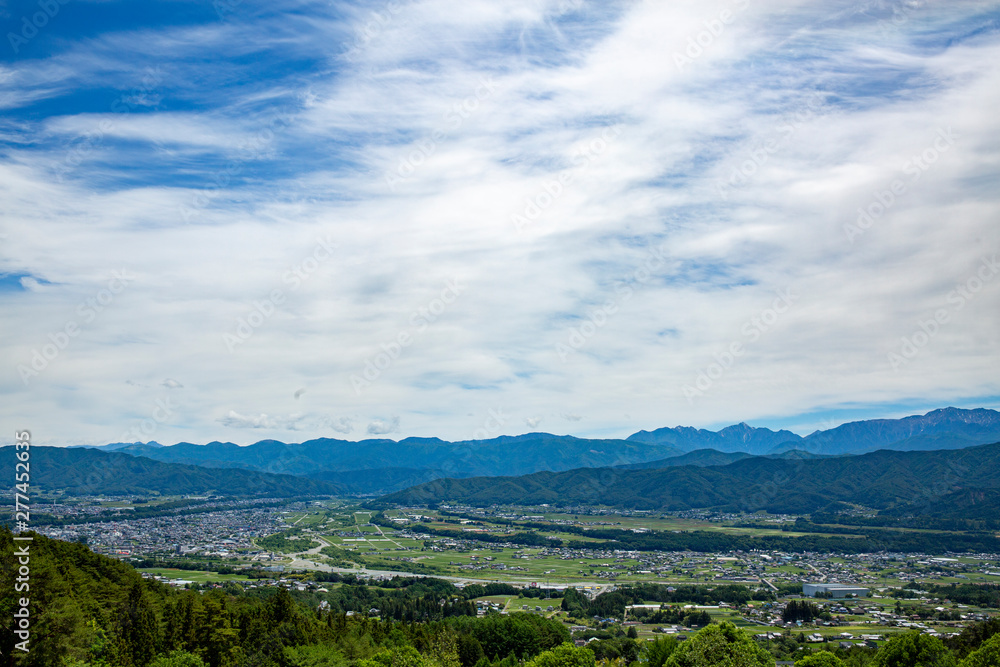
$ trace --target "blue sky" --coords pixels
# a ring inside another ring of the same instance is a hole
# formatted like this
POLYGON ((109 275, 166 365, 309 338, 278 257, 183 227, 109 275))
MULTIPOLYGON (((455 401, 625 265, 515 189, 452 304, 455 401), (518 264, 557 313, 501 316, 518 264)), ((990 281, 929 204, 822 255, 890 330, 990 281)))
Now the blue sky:
POLYGON ((715 428, 740 421, 805 433, 859 418, 904 416, 943 406, 1000 408, 1000 225, 1000 6, 999 2, 808 2, 762 0, 597 2, 582 0, 310 2, 54 0, 0 3, 0 329, 2 413, 9 429, 32 429, 38 444, 97 444, 122 440, 186 441, 434 436, 458 440, 540 430, 606 438, 676 424, 715 428))

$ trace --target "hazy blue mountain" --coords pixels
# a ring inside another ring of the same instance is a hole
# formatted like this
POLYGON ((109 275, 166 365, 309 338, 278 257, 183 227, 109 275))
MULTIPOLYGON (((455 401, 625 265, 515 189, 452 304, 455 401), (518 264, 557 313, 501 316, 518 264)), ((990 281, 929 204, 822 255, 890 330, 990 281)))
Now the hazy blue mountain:
POLYGON ((480 441, 449 442, 433 438, 407 438, 397 442, 389 439, 371 439, 358 442, 323 438, 296 444, 267 440, 243 447, 230 443, 213 442, 206 445, 180 444, 164 447, 135 444, 122 448, 121 452, 167 462, 182 463, 217 468, 238 468, 315 477, 321 473, 400 468, 435 471, 439 476, 518 475, 544 470, 560 471, 578 467, 610 466, 658 459, 683 453, 675 447, 622 440, 597 440, 538 433, 516 436, 506 436, 480 441))
POLYGON ((863 455, 790 460, 772 457, 748 457, 723 466, 680 466, 658 469, 586 468, 555 473, 543 472, 517 477, 450 479, 437 480, 382 497, 382 503, 414 505, 448 502, 486 506, 497 504, 548 504, 557 505, 597 504, 640 509, 684 510, 696 508, 803 513, 819 510, 834 502, 855 503, 882 509, 920 503, 927 505, 963 489, 1000 489, 1000 443, 955 450, 904 452, 881 450, 863 455))
MULTIPOLYGON (((107 452, 110 451, 116 451, 131 446, 136 443, 117 442, 104 445, 68 445, 67 448, 73 448, 94 449, 107 452)), ((149 447, 162 447, 164 446, 154 440, 144 444, 149 447)))
POLYGON ((881 449, 890 449, 902 451, 954 449, 1000 441, 1000 412, 988 409, 974 409, 942 408, 920 415, 896 419, 880 419, 851 422, 829 430, 817 431, 804 438, 786 430, 775 431, 765 428, 756 428, 743 423, 727 427, 718 432, 681 426, 639 432, 627 437, 631 441, 669 445, 688 453, 706 448, 728 453, 739 452, 755 455, 781 453, 792 449, 822 455, 856 454, 881 449))
MULTIPOLYGON (((165 495, 208 494, 250 497, 290 497, 310 495, 331 495, 344 493, 342 488, 330 482, 299 477, 242 470, 223 471, 188 465, 162 462, 115 452, 103 452, 92 449, 31 446, 31 486, 34 492, 51 492, 62 491, 70 495, 103 495, 156 494, 165 495)), ((0 456, 7 460, 14 460, 13 446, 0 447, 0 456)))
POLYGON ((115 443, 99 448, 170 463, 295 475, 333 482, 351 494, 387 493, 442 477, 464 478, 482 476, 518 476, 543 471, 557 472, 592 467, 664 468, 693 465, 705 467, 730 463, 749 456, 767 455, 801 459, 812 456, 836 456, 880 449, 911 450, 956 449, 1000 440, 1000 413, 989 409, 967 410, 948 408, 898 420, 870 420, 851 423, 803 438, 789 431, 754 427, 741 423, 716 431, 680 426, 636 433, 625 439, 588 439, 542 433, 498 437, 490 440, 450 442, 436 438, 370 439, 358 442, 325 438, 290 444, 275 440, 263 440, 247 447, 228 442, 211 442, 204 446, 185 442, 166 447, 157 443, 115 443))
MULTIPOLYGON (((796 448, 812 452, 826 454, 846 454, 888 449, 899 451, 953 449, 1000 441, 1000 412, 988 409, 965 410, 950 407, 931 411, 924 415, 911 416, 900 419, 880 419, 851 422, 826 431, 818 431, 806 437, 796 448)), ((785 448, 779 445, 778 450, 785 448)))
POLYGON ((673 446, 685 452, 689 452, 702 449, 713 449, 720 452, 741 452, 753 455, 760 455, 768 453, 776 447, 785 443, 799 444, 802 440, 801 436, 786 430, 775 431, 765 428, 756 428, 743 423, 724 428, 717 432, 689 427, 681 426, 657 429, 653 431, 640 431, 626 438, 631 441, 673 446))

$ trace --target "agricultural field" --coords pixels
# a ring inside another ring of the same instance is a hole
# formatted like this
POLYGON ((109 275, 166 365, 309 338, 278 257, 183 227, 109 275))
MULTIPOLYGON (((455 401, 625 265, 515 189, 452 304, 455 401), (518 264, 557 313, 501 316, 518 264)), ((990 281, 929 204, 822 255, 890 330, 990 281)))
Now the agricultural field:
POLYGON ((342 551, 342 557, 325 560, 328 565, 346 567, 353 561, 360 568, 427 574, 462 579, 520 583, 609 585, 613 583, 658 582, 672 584, 715 583, 743 583, 762 586, 761 578, 776 586, 806 581, 848 581, 875 589, 929 582, 938 583, 1000 582, 1000 567, 995 558, 987 562, 973 557, 916 565, 907 563, 859 562, 856 557, 829 556, 815 557, 791 556, 773 560, 733 554, 639 552, 615 553, 604 539, 586 536, 585 531, 710 531, 740 534, 793 536, 800 533, 781 530, 780 526, 790 524, 795 517, 754 515, 754 525, 774 523, 774 529, 731 525, 747 521, 746 517, 682 517, 666 515, 639 516, 522 510, 479 516, 434 510, 386 510, 378 525, 372 522, 375 512, 348 503, 304 509, 286 514, 285 523, 300 538, 316 539, 342 551), (528 531, 540 538, 575 545, 569 548, 509 544, 508 537, 528 531), (415 534, 411 526, 423 526, 453 538, 415 534))

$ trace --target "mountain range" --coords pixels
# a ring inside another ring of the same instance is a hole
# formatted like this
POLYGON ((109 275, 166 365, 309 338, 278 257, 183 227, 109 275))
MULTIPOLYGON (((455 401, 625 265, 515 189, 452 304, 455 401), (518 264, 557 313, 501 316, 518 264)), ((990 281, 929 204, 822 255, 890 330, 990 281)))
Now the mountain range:
POLYGON ((541 472, 519 477, 484 477, 436 480, 382 497, 381 503, 400 505, 422 505, 449 502, 483 507, 502 504, 601 505, 650 510, 682 510, 710 508, 722 511, 768 511, 774 513, 810 513, 838 502, 880 509, 924 511, 954 498, 966 497, 966 502, 974 506, 976 499, 994 501, 1000 486, 1000 443, 953 450, 899 452, 884 450, 853 456, 787 459, 778 457, 749 456, 723 465, 681 465, 656 469, 584 468, 561 472, 541 472))
MULTIPOLYGON (((313 495, 333 495, 345 493, 344 489, 330 482, 299 477, 242 470, 229 470, 223 475, 217 470, 197 466, 162 462, 115 452, 103 452, 92 449, 32 446, 30 462, 32 493, 50 493, 61 491, 70 495, 215 495, 249 497, 291 497, 313 495)), ((14 446, 0 447, 0 458, 14 461, 14 446)))
POLYGON ((903 451, 956 449, 1000 440, 1000 412, 983 408, 968 410, 949 407, 899 419, 879 419, 850 422, 828 430, 819 430, 805 437, 785 430, 774 431, 764 428, 755 428, 743 423, 724 428, 717 432, 680 426, 636 433, 626 438, 631 441, 673 446, 686 452, 698 449, 712 449, 722 452, 742 452, 755 455, 766 455, 794 449, 821 455, 855 454, 884 449, 903 451))
MULTIPOLYGON (((786 430, 776 431, 739 424, 714 431, 683 426, 638 432, 624 439, 589 439, 543 433, 533 433, 482 440, 450 442, 436 438, 370 439, 357 442, 323 437, 296 444, 267 439, 248 446, 217 442, 200 445, 185 442, 166 447, 157 443, 115 443, 96 448, 103 453, 188 466, 187 472, 156 470, 162 483, 172 475, 178 479, 202 479, 198 470, 217 468, 308 478, 321 485, 307 487, 322 492, 362 495, 384 495, 443 478, 455 480, 482 477, 513 478, 545 471, 559 473, 581 469, 656 469, 718 466, 762 456, 772 460, 796 461, 857 454, 880 449, 906 451, 957 449, 1000 441, 1000 412, 986 409, 965 410, 945 407, 920 416, 852 422, 803 437, 786 430)), ((267 478, 278 488, 289 481, 267 478)))
POLYGON ((404 488, 435 478, 526 474, 542 470, 566 470, 579 467, 594 467, 627 464, 683 454, 677 447, 618 440, 587 439, 539 433, 515 436, 506 436, 480 441, 449 442, 434 438, 408 438, 403 440, 371 439, 358 442, 324 438, 289 444, 273 440, 264 440, 248 446, 217 442, 201 445, 182 443, 171 446, 138 443, 124 446, 112 445, 115 452, 170 463, 178 463, 214 468, 232 468, 307 477, 346 485, 354 493, 383 493, 404 488))

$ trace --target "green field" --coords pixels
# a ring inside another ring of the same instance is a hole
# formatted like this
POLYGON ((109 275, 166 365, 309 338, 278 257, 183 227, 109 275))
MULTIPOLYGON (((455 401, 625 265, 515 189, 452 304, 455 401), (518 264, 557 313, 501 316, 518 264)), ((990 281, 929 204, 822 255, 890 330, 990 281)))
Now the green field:
MULTIPOLYGON (((797 560, 758 562, 755 570, 746 558, 726 558, 711 555, 665 559, 655 552, 644 552, 635 557, 614 556, 607 552, 614 547, 605 540, 565 531, 568 525, 576 530, 629 531, 707 531, 736 534, 797 536, 808 533, 782 531, 780 526, 789 524, 789 518, 760 515, 742 519, 761 524, 774 524, 774 528, 735 526, 735 520, 711 520, 707 517, 686 518, 657 514, 638 516, 586 514, 524 508, 502 508, 504 516, 457 515, 430 509, 395 509, 384 512, 385 518, 406 517, 411 523, 388 527, 371 524, 373 512, 348 503, 331 503, 285 514, 285 521, 303 532, 298 537, 313 539, 320 537, 347 554, 327 563, 342 567, 355 553, 359 561, 366 560, 371 569, 415 572, 476 580, 551 585, 564 583, 612 585, 618 583, 653 581, 671 584, 750 582, 755 585, 761 575, 777 585, 815 579, 819 574, 797 560), (539 536, 550 536, 585 549, 587 544, 594 544, 594 553, 568 552, 565 548, 549 552, 538 546, 497 547, 475 540, 484 534, 499 537, 532 530, 539 536), (459 546, 443 546, 450 539, 431 535, 429 540, 401 536, 413 527, 414 514, 420 524, 455 535, 459 546)), ((838 575, 875 588, 904 585, 907 581, 945 583, 1000 582, 1000 576, 984 574, 969 566, 963 578, 949 575, 921 576, 920 569, 901 563, 870 571, 857 567, 851 558, 825 557, 827 565, 843 565, 838 575), (915 580, 899 575, 904 571, 915 580)), ((955 562, 984 567, 978 558, 960 558, 955 562)))

